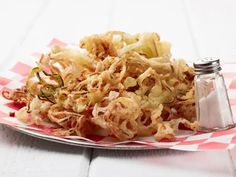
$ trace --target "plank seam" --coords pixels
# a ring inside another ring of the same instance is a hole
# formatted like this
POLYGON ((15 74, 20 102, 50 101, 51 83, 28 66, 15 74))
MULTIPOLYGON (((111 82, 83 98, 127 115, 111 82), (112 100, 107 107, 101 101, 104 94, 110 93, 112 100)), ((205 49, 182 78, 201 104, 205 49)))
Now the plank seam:
POLYGON ((46 8, 49 4, 50 1, 51 3, 51 0, 47 1, 44 1, 40 7, 35 15, 30 22, 24 33, 22 35, 20 39, 14 44, 9 53, 6 57, 4 61, 6 61, 10 60, 16 56, 19 50, 20 46, 22 46, 22 45, 27 38, 31 30, 33 29, 34 25, 35 24, 36 24, 38 20, 45 10, 46 8))
POLYGON ((190 16, 188 10, 187 5, 185 1, 186 0, 181 0, 182 4, 183 11, 187 26, 188 26, 188 28, 192 42, 195 52, 195 54, 199 59, 200 55, 199 49, 198 47, 196 38, 193 31, 193 27, 192 25, 190 16))
POLYGON ((233 172, 234 177, 236 177, 236 165, 234 161, 231 153, 229 149, 228 151, 228 155, 232 166, 233 172))
POLYGON ((87 173, 87 177, 89 177, 89 173, 91 164, 94 157, 94 150, 95 149, 91 148, 90 155, 90 157, 88 165, 87 173))
POLYGON ((108 22, 107 26, 108 30, 112 30, 112 25, 114 18, 115 4, 117 2, 113 1, 110 1, 110 6, 108 14, 108 22))

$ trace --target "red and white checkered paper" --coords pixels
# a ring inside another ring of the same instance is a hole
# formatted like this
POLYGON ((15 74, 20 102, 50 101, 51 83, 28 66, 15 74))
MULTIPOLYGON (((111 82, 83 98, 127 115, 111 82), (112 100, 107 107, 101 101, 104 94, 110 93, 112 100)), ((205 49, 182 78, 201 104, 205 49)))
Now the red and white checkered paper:
MULTIPOLYGON (((175 141, 171 142, 159 142, 155 141, 153 137, 144 137, 129 141, 121 142, 117 141, 114 137, 93 136, 86 138, 75 136, 61 137, 57 137, 51 134, 53 127, 31 125, 27 125, 19 121, 13 117, 9 117, 9 112, 14 112, 19 109, 19 105, 17 105, 6 100, 0 95, 0 124, 7 125, 15 129, 28 134, 35 135, 38 137, 55 140, 60 142, 69 143, 86 146, 92 147, 107 148, 132 149, 137 149, 137 147, 144 149, 157 148, 166 148, 179 150, 194 151, 222 150, 232 149, 236 144, 236 128, 224 131, 207 133, 197 133, 193 134, 193 132, 181 132, 177 137, 175 141)), ((26 77, 32 67, 25 63, 21 62, 17 62, 9 71, 3 72, 0 76, 0 94, 3 89, 12 89, 16 88, 20 86, 24 83, 26 77)), ((233 111, 233 114, 236 115, 236 71, 234 71, 236 67, 236 63, 226 63, 222 65, 224 71, 223 74, 225 78, 226 85, 230 99, 231 106, 233 111)), ((53 39, 48 46, 49 47, 53 45, 60 45, 64 46, 68 44, 56 39, 53 39)), ((34 53, 35 61, 38 60, 39 53, 34 53)))

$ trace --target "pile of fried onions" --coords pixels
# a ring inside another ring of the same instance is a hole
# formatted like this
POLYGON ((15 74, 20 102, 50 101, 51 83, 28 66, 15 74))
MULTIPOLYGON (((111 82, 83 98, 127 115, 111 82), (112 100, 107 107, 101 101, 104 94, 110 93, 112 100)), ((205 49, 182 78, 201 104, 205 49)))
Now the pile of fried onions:
POLYGON ((80 46, 69 46, 65 47, 53 46, 49 54, 43 54, 37 63, 37 67, 33 68, 29 74, 25 86, 12 91, 3 91, 3 96, 8 99, 19 103, 23 103, 27 104, 16 113, 17 118, 29 124, 33 124, 40 125, 46 123, 53 123, 56 127, 54 134, 62 136, 75 135, 86 137, 92 134, 99 134, 115 136, 118 140, 127 140, 135 138, 137 136, 154 136, 158 142, 164 139, 173 140, 177 132, 181 127, 196 131, 198 127, 198 123, 196 122, 193 79, 194 75, 193 69, 187 65, 185 61, 181 59, 171 59, 170 48, 170 44, 162 41, 157 33, 140 33, 132 35, 123 32, 113 31, 103 34, 90 36, 83 38, 80 42, 80 46))

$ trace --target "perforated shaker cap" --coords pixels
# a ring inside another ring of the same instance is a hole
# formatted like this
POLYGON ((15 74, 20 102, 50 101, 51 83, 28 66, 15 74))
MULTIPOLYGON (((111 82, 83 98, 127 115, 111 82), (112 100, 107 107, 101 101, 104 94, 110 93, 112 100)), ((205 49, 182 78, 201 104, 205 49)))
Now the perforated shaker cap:
POLYGON ((194 62, 193 66, 194 64, 194 69, 196 74, 208 74, 213 73, 217 71, 220 71, 221 69, 220 63, 220 59, 208 58, 202 58, 204 59, 200 59, 195 62, 194 62))

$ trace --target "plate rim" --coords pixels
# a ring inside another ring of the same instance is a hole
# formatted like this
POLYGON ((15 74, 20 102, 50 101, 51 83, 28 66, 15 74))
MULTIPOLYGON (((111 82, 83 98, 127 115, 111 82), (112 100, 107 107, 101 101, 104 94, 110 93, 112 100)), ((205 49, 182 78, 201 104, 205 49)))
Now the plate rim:
POLYGON ((19 133, 39 139, 55 143, 58 143, 73 146, 88 148, 96 149, 113 150, 150 150, 165 149, 164 147, 148 146, 140 144, 138 145, 131 145, 133 146, 123 144, 123 145, 121 144, 109 146, 98 144, 93 143, 79 140, 65 139, 57 137, 55 137, 48 135, 44 135, 40 133, 35 132, 28 129, 27 130, 23 128, 19 127, 11 126, 12 125, 2 124, 0 122, 0 125, 2 125, 10 129, 19 133))

